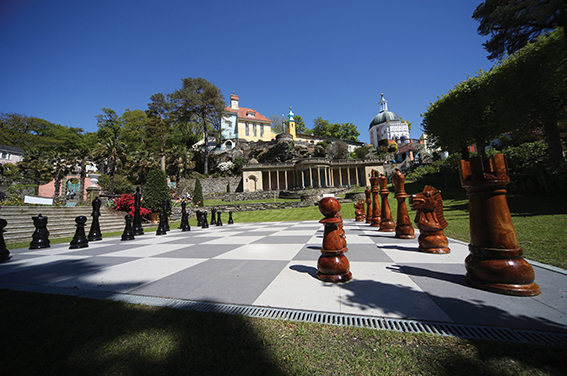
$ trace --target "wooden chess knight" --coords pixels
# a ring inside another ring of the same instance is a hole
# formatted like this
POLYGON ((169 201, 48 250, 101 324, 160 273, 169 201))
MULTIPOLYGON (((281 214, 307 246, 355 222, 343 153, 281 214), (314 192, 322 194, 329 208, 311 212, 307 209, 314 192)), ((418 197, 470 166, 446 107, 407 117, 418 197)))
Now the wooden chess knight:
POLYGON ((416 211, 415 222, 420 231, 420 235, 418 238, 419 245, 418 250, 424 252, 428 253, 443 254, 450 253, 450 249, 448 246, 448 239, 444 234, 443 230, 448 224, 444 218, 443 211, 443 203, 440 191, 431 186, 426 186, 422 192, 418 194, 410 196, 409 202, 412 209, 416 211))
POLYGON ((469 246, 470 253, 465 260, 465 266, 467 271, 466 278, 467 283, 477 288, 508 295, 523 296, 532 296, 540 294, 540 287, 534 282, 535 278, 532 266, 523 257, 523 251, 518 244, 507 201, 505 186, 510 182, 506 160, 503 154, 496 154, 489 160, 484 160, 480 157, 471 157, 469 161, 461 160, 459 165, 461 182, 469 197, 469 217, 471 242, 469 246))
POLYGON ((320 221, 325 227, 321 255, 318 260, 317 269, 317 278, 323 281, 330 282, 348 282, 352 277, 350 270, 350 265, 348 260, 344 253, 348 251, 346 247, 346 239, 341 232, 339 225, 343 222, 339 217, 341 205, 334 197, 324 197, 319 204, 320 213, 326 217, 320 221))

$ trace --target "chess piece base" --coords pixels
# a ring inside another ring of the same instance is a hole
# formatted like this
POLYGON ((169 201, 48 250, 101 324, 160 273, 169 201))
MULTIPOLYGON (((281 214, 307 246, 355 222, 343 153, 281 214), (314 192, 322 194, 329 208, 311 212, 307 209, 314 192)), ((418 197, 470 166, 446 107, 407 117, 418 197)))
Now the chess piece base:
POLYGON ((405 239, 415 239, 416 237, 416 235, 400 234, 396 234, 395 236, 396 238, 405 239))
POLYGON ((318 271, 317 274, 317 278, 325 282, 331 282, 335 283, 346 282, 350 281, 352 278, 352 274, 349 270, 349 272, 345 274, 335 275, 331 275, 323 274, 318 271))
POLYGON ((318 258, 317 273, 317 278, 327 282, 346 282, 352 279, 352 274, 350 271, 350 265, 347 257, 343 254, 347 249, 343 249, 332 253, 322 250, 323 254, 318 258))
POLYGON ((472 277, 467 273, 465 277, 466 282, 472 287, 492 292, 497 293, 514 296, 535 296, 541 294, 540 288, 535 282, 526 285, 516 284, 490 283, 491 282, 479 281, 472 277))
POLYGON ((442 230, 436 231, 427 232, 423 230, 422 231, 418 239, 419 246, 418 249, 420 252, 436 254, 445 254, 450 253, 450 249, 448 246, 448 240, 444 234, 442 230))
POLYGON ((429 248, 425 248, 419 245, 418 250, 421 252, 435 254, 446 254, 450 253, 450 248, 447 247, 443 248, 434 248, 436 247, 429 248))

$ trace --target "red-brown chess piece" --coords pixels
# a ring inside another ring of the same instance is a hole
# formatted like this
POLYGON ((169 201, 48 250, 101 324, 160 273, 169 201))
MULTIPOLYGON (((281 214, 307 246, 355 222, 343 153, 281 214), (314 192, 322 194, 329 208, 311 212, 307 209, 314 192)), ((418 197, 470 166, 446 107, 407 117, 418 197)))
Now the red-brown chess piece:
POLYGON ((379 231, 384 232, 394 232, 396 226, 393 220, 388 200, 389 191, 387 186, 388 180, 384 174, 381 174, 378 180, 380 187, 379 193, 381 198, 382 204, 381 214, 380 227, 379 231))
POLYGON ((357 203, 354 204, 355 212, 355 221, 358 222, 362 222, 365 220, 364 207, 364 200, 360 199, 357 203))
POLYGON ((448 246, 448 240, 443 231, 448 224, 444 218, 442 197, 439 190, 431 186, 425 186, 423 192, 410 196, 409 200, 412 210, 416 210, 415 222, 420 231, 420 235, 418 239, 419 245, 419 251, 427 253, 442 254, 450 253, 450 249, 448 246))
POLYGON ((371 191, 370 191, 367 186, 365 190, 366 202, 366 223, 371 223, 372 217, 372 206, 371 191))
POLYGON ((398 203, 397 208, 397 220, 395 230, 395 238, 412 239, 417 238, 408 213, 405 201, 407 197, 405 190, 405 176, 397 167, 393 176, 392 177, 392 181, 395 187, 395 197, 398 203))
POLYGON ((503 154, 496 154, 489 160, 484 160, 480 157, 471 157, 469 162, 461 160, 459 165, 460 171, 461 184, 467 191, 469 198, 469 215, 471 242, 469 246, 470 253, 465 260, 466 274, 466 282, 474 287, 502 294, 520 296, 532 296, 540 294, 540 287, 534 282, 535 278, 532 266, 523 257, 523 251, 518 244, 507 201, 505 187, 510 181, 508 173, 507 163, 503 154))
POLYGON ((330 282, 348 282, 352 277, 350 270, 350 265, 348 260, 344 253, 348 251, 346 247, 346 238, 342 237, 339 225, 343 220, 337 217, 340 212, 341 204, 333 197, 324 197, 319 204, 320 213, 326 217, 320 221, 325 227, 323 241, 321 251, 321 255, 318 260, 317 269, 317 278, 323 281, 330 282))
POLYGON ((379 227, 381 219, 381 212, 378 197, 379 190, 378 183, 377 171, 372 169, 372 175, 370 179, 371 186, 372 200, 372 209, 371 227, 379 227))

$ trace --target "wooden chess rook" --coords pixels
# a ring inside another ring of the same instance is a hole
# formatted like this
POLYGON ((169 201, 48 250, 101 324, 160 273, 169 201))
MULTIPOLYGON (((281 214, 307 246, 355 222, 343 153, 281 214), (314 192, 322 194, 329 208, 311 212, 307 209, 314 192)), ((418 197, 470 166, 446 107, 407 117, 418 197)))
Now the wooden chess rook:
POLYGON ((416 210, 415 222, 420 231, 420 236, 418 237, 419 247, 419 251, 427 253, 444 254, 449 253, 448 240, 444 234, 443 230, 449 225, 444 218, 443 211, 443 204, 440 190, 430 186, 426 186, 422 192, 418 194, 410 196, 410 203, 412 210, 416 210))
POLYGON ((469 197, 469 215, 471 242, 469 246, 470 253, 465 260, 466 274, 466 280, 469 285, 477 288, 508 295, 523 296, 532 296, 540 294, 540 287, 534 282, 535 278, 532 266, 523 257, 523 251, 518 244, 506 197, 506 186, 510 181, 508 173, 507 163, 503 154, 496 154, 489 160, 484 160, 480 157, 471 157, 470 162, 461 160, 459 164, 461 183, 466 190, 469 197))
POLYGON ((395 230, 395 237, 405 239, 414 239, 416 235, 409 216, 405 201, 408 196, 407 195, 405 189, 405 176, 397 167, 393 176, 392 177, 392 181, 395 187, 395 197, 398 202, 397 209, 397 218, 395 230))

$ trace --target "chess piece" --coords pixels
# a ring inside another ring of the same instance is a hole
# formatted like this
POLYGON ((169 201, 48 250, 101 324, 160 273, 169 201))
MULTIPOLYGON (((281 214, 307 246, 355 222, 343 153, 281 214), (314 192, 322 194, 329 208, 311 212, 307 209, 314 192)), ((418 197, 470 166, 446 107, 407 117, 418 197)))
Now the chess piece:
POLYGON ((164 226, 165 230, 166 231, 170 231, 169 223, 168 218, 168 210, 169 212, 168 202, 167 198, 164 198, 163 201, 162 208, 162 212, 166 215, 164 216, 165 222, 164 226))
POLYGON ((228 223, 229 225, 234 223, 233 220, 232 215, 232 211, 229 211, 229 218, 228 223))
POLYGON ((196 211, 197 221, 197 225, 198 227, 202 227, 203 225, 203 218, 201 209, 196 211))
POLYGON ((205 211, 203 211, 202 214, 202 228, 209 228, 208 220, 207 216, 209 214, 205 211))
POLYGON ((134 194, 134 208, 133 227, 133 231, 134 235, 143 235, 144 233, 142 223, 140 210, 141 208, 141 197, 140 188, 136 186, 136 191, 134 194))
POLYGON ((364 222, 365 218, 364 207, 364 200, 360 199, 357 203, 354 204, 355 210, 355 221, 358 222, 364 222))
POLYGON ((189 218, 188 214, 186 210, 186 202, 184 201, 183 200, 181 205, 182 209, 182 213, 180 227, 181 231, 190 231, 191 229, 189 222, 189 218))
POLYGON ((443 254, 450 253, 450 249, 448 246, 448 240, 444 234, 443 230, 448 224, 444 218, 443 211, 443 204, 441 194, 436 188, 429 186, 425 186, 423 192, 411 196, 409 201, 412 209, 416 211, 416 216, 414 221, 421 232, 418 241, 419 245, 418 250, 422 252, 430 253, 443 254))
POLYGON ((319 204, 319 209, 321 213, 325 218, 320 221, 325 227, 323 241, 321 251, 321 255, 318 260, 317 269, 317 278, 323 281, 330 282, 348 282, 352 277, 349 261, 344 254, 349 249, 344 246, 338 226, 342 220, 336 217, 341 207, 340 203, 333 197, 324 197, 319 204))
POLYGON ((223 224, 221 218, 221 213, 219 210, 217 213, 217 218, 216 225, 218 226, 222 226, 223 224))
POLYGON ((3 233, 7 231, 3 229, 7 226, 7 221, 4 219, 0 218, 0 262, 8 261, 11 258, 9 250, 7 249, 3 234, 3 233))
POLYGON ((518 244, 506 197, 506 185, 510 182, 506 159, 503 154, 496 154, 489 160, 483 160, 481 156, 471 157, 469 161, 461 160, 459 165, 461 184, 466 190, 469 197, 470 236, 469 253, 465 260, 466 274, 466 280, 469 285, 477 288, 507 295, 524 296, 535 296, 541 293, 538 285, 534 282, 535 278, 533 268, 523 257, 523 251, 518 244))
POLYGON ((69 248, 72 249, 84 248, 89 247, 88 240, 85 233, 85 224, 88 219, 84 216, 77 216, 75 220, 76 224, 76 230, 73 238, 70 244, 69 248))
POLYGON ((370 191, 367 186, 365 190, 366 202, 366 218, 365 222, 367 223, 371 223, 372 217, 372 206, 371 191, 370 191))
POLYGON ((160 219, 159 222, 158 227, 156 231, 156 235, 163 235, 167 234, 167 232, 165 228, 165 217, 166 217, 165 213, 160 213, 159 218, 160 219))
POLYGON ((216 225, 216 209, 212 208, 211 213, 211 218, 210 225, 216 225))
POLYGON ((392 177, 392 181, 395 187, 395 197, 398 202, 397 209, 397 220, 395 230, 395 238, 412 239, 416 238, 415 232, 410 219, 405 201, 407 197, 405 190, 405 176, 397 167, 393 176, 392 177))
POLYGON ((339 235, 341 238, 341 240, 343 248, 346 248, 347 244, 346 238, 346 234, 344 229, 344 225, 342 217, 340 210, 336 215, 336 219, 337 217, 340 221, 337 227, 338 229, 339 235))
POLYGON ((92 210, 91 216, 93 217, 90 229, 88 236, 88 241, 95 241, 102 240, 102 236, 99 222, 101 201, 97 196, 92 202, 93 212, 92 210))
POLYGON ((130 214, 126 214, 124 218, 125 220, 125 228, 121 238, 121 241, 134 240, 135 238, 132 225, 133 216, 130 214))
POLYGON ((381 212, 378 197, 379 190, 378 185, 378 179, 376 170, 372 170, 372 175, 370 179, 371 184, 372 202, 372 206, 371 227, 379 227, 381 219, 381 212))
POLYGON ((50 247, 49 232, 47 228, 48 217, 45 217, 40 214, 36 217, 32 217, 33 223, 34 221, 35 230, 32 236, 32 240, 30 244, 29 249, 33 249, 46 248, 50 247))
POLYGON ((388 180, 384 174, 381 174, 378 180, 380 187, 379 193, 381 198, 382 206, 381 212, 380 227, 379 231, 384 232, 394 232, 396 226, 393 220, 388 200, 389 190, 387 186, 388 180))

